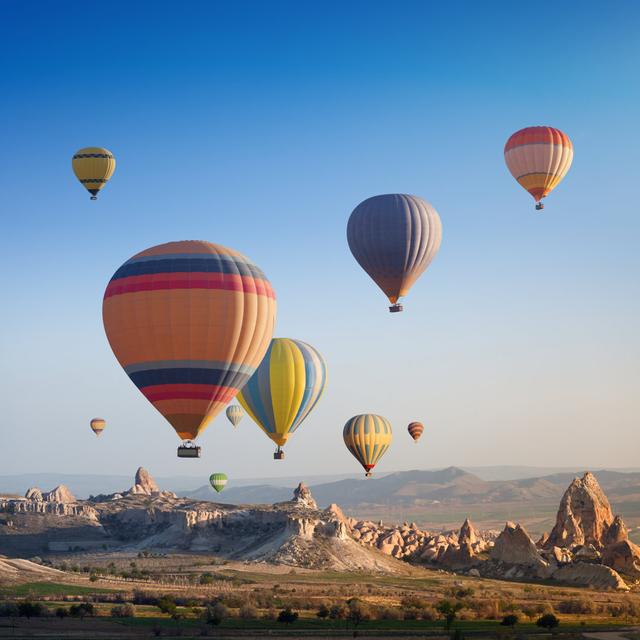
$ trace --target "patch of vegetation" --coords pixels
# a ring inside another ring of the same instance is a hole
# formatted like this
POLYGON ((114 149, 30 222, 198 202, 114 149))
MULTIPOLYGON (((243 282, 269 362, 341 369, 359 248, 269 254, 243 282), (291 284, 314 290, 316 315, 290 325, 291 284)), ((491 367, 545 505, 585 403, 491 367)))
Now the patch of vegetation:
POLYGON ((92 587, 87 587, 80 585, 69 585, 50 582, 34 582, 8 587, 4 587, 0 588, 0 595, 5 595, 18 597, 58 596, 62 597, 66 595, 78 595, 80 596, 103 593, 113 593, 115 590, 92 587))

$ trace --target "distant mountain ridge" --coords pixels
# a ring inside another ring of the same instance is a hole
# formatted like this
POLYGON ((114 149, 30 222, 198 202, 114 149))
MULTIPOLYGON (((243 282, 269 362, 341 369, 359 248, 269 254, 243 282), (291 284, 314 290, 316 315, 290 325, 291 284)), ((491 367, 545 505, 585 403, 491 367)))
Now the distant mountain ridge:
MULTIPOLYGON (((498 480, 488 481, 457 467, 450 467, 437 471, 423 471, 419 470, 391 473, 380 478, 364 479, 347 479, 317 484, 309 483, 318 504, 326 506, 332 503, 339 503, 346 507, 361 507, 369 505, 422 506, 433 504, 464 504, 542 501, 558 501, 565 488, 577 474, 571 473, 558 473, 542 477, 503 481, 498 480)), ((231 484, 217 499, 232 504, 245 504, 272 502, 284 499, 291 492, 288 488, 262 484, 236 487, 231 484)), ((640 472, 625 473, 617 471, 602 470, 594 473, 603 488, 617 497, 640 495, 640 472)), ((184 492, 183 496, 197 499, 211 498, 212 490, 206 485, 192 491, 184 492)))

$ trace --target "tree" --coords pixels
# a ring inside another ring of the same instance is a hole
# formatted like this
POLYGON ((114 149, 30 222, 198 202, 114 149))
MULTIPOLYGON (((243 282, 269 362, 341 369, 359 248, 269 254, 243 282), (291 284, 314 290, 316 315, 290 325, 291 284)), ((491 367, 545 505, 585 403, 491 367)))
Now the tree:
POLYGON ((436 609, 443 619, 445 623, 446 630, 449 631, 452 624, 457 617, 457 613, 464 606, 458 602, 452 602, 448 600, 443 600, 438 603, 436 609))
POLYGON ((58 607, 55 611, 55 616, 61 620, 65 618, 69 615, 69 612, 67 608, 63 607, 58 607))
POLYGON ((83 621, 86 616, 91 616, 95 615, 95 608, 92 603, 84 602, 76 605, 72 605, 69 609, 69 613, 71 617, 79 618, 83 621))
POLYGON ((536 625, 543 628, 551 630, 559 626, 560 622, 558 618, 554 615, 549 613, 542 616, 537 620, 536 625))
POLYGON ((538 613, 538 612, 535 607, 531 606, 526 606, 522 608, 523 615, 524 614, 529 620, 533 620, 538 613))
POLYGON ((43 606, 39 603, 33 603, 29 601, 25 601, 18 604, 18 615, 21 617, 31 618, 32 617, 37 617, 41 615, 43 606))
POLYGON ((367 607, 359 600, 355 598, 348 601, 347 620, 353 624, 354 628, 356 628, 364 621, 370 619, 370 613, 367 607))
POLYGON ((299 614, 291 609, 291 607, 287 607, 280 611, 277 618, 278 622, 287 624, 291 624, 297 620, 299 614))
POLYGON ((166 595, 159 599, 156 606, 160 609, 161 612, 169 615, 170 616, 174 616, 177 610, 177 606, 173 597, 169 595, 166 595))
POLYGON ((226 606, 220 602, 215 603, 207 606, 205 612, 205 618, 207 623, 216 626, 220 624, 224 619, 228 617, 229 612, 226 606))
POLYGON ((518 623, 519 619, 517 615, 513 614, 509 614, 509 615, 504 616, 500 624, 503 626, 513 627, 518 623))

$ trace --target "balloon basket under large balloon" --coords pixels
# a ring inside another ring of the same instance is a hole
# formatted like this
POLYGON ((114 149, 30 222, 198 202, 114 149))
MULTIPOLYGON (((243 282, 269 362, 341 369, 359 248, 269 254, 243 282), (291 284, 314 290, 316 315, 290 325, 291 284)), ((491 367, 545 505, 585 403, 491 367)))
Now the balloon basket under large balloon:
POLYGON ((279 446, 275 453, 273 455, 274 460, 280 460, 284 459, 284 452, 279 446))
POLYGON ((92 196, 91 195, 90 200, 97 200, 97 196, 92 196))
POLYGON ((182 445, 178 447, 177 452, 177 456, 181 458, 201 458, 201 447, 196 445, 193 441, 184 441, 182 445))
POLYGON ((539 211, 544 209, 544 204, 540 202, 538 202, 535 207, 537 211, 538 210, 539 211))
POLYGON ((389 307, 389 311, 392 313, 402 312, 403 310, 403 305, 398 303, 395 304, 389 307))
POLYGON ((372 476, 372 472, 368 471, 365 473, 365 477, 370 478, 372 476))

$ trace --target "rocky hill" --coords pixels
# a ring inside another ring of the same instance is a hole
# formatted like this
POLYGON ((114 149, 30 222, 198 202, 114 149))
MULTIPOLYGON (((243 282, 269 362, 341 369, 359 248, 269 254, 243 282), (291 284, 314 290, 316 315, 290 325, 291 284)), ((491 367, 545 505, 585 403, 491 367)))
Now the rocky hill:
MULTIPOLYGON (((320 509, 309 488, 301 482, 290 498, 271 505, 232 505, 177 497, 174 493, 161 490, 145 469, 138 469, 132 488, 120 493, 96 496, 88 501, 78 501, 62 486, 47 494, 32 487, 24 498, 0 498, 0 552, 9 555, 28 555, 75 550, 168 550, 210 553, 224 558, 248 561, 264 561, 293 566, 349 571, 362 570, 397 572, 413 564, 492 578, 530 580, 551 580, 563 583, 627 590, 629 583, 640 579, 640 549, 630 541, 622 517, 614 516, 606 496, 592 473, 573 479, 561 499, 554 528, 535 544, 523 526, 508 522, 501 531, 478 531, 467 518, 459 530, 430 532, 413 523, 389 524, 347 517, 335 503, 320 509)), ((454 470, 446 470, 450 483, 461 489, 468 480, 454 470)))

